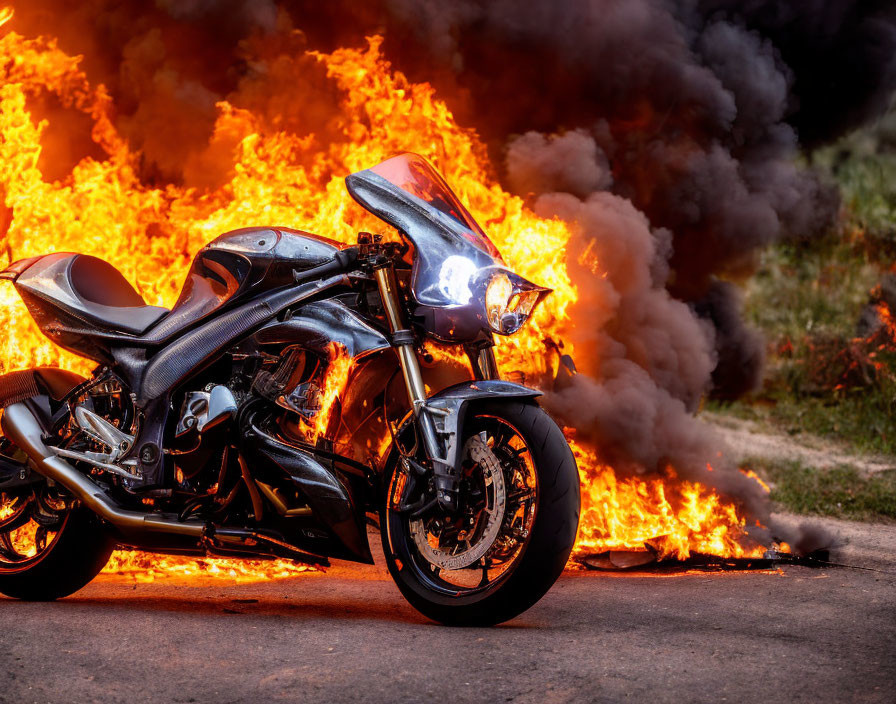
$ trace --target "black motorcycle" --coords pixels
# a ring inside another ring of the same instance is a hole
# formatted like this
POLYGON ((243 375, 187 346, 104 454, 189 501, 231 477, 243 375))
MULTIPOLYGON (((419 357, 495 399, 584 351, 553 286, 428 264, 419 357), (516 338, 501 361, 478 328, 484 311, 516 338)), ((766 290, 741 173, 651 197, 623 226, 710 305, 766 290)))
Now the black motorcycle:
POLYGON ((36 368, 0 376, 3 437, 0 449, 0 592, 20 599, 51 600, 74 593, 101 571, 115 545, 165 553, 283 559, 326 565, 328 557, 372 563, 366 524, 378 525, 389 570, 408 602, 433 620, 451 624, 494 624, 517 616, 544 595, 560 574, 574 545, 580 504, 576 461, 559 427, 535 404, 539 391, 498 379, 492 336, 515 334, 548 292, 507 269, 494 246, 430 163, 415 154, 402 154, 345 179, 353 199, 401 233, 394 241, 362 232, 355 247, 287 228, 249 228, 224 234, 199 251, 173 309, 149 306, 112 265, 84 254, 57 253, 14 262, 0 276, 12 281, 44 334, 56 344, 99 363, 89 380, 56 368, 36 368), (469 358, 466 377, 445 382, 449 364, 435 361, 448 345, 469 358), (333 393, 333 368, 350 362, 345 383, 333 393))

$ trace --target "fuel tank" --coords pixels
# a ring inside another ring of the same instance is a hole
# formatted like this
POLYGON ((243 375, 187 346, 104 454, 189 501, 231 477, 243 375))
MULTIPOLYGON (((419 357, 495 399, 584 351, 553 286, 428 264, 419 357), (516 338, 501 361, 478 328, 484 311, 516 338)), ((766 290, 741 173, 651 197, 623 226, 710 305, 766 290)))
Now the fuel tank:
POLYGON ((295 281, 294 273, 310 269, 332 260, 338 251, 349 246, 326 238, 302 231, 279 227, 275 228, 245 228, 222 234, 197 253, 178 300, 169 314, 145 337, 156 342, 160 342, 198 323, 222 308, 231 307, 263 292, 291 284, 295 281))

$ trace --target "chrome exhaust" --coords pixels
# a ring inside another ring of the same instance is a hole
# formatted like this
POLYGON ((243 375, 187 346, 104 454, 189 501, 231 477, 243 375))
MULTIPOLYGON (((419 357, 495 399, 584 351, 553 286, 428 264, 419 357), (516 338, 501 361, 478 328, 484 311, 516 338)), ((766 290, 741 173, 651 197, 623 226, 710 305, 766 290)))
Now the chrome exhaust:
POLYGON ((198 540, 206 535, 206 527, 204 523, 176 521, 128 510, 121 507, 88 477, 80 472, 68 462, 54 453, 42 440, 43 433, 40 425, 31 410, 24 403, 20 402, 6 407, 0 419, 0 427, 7 438, 28 455, 34 464, 37 472, 61 485, 77 498, 85 506, 120 530, 130 533, 160 533, 194 537, 198 540))

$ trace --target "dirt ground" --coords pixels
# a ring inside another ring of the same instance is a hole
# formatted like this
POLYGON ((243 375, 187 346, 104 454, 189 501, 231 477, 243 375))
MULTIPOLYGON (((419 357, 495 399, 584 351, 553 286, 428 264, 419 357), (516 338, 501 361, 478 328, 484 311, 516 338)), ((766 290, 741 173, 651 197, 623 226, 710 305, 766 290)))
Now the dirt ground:
POLYGON ((879 455, 862 455, 851 452, 841 445, 818 438, 801 435, 797 437, 764 431, 756 422, 720 414, 703 412, 700 417, 712 425, 728 444, 733 456, 737 462, 749 457, 773 460, 799 461, 814 467, 825 468, 841 465, 850 465, 868 474, 896 469, 896 458, 879 455))

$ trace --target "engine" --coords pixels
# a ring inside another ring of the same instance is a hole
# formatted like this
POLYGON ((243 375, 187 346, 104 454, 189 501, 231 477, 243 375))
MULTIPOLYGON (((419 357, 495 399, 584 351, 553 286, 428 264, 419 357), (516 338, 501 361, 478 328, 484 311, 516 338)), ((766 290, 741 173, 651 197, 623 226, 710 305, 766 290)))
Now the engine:
POLYGON ((258 371, 253 380, 252 389, 260 396, 273 402, 283 409, 297 414, 309 424, 321 410, 322 402, 322 381, 326 365, 325 361, 297 346, 286 347, 271 370, 262 369, 258 371))
POLYGON ((322 391, 328 360, 297 346, 287 346, 276 355, 256 350, 235 350, 214 369, 208 371, 204 378, 227 379, 226 383, 211 381, 182 393, 176 400, 179 409, 172 439, 168 451, 174 458, 176 480, 180 489, 210 489, 219 464, 221 447, 247 435, 253 422, 271 424, 280 432, 285 429, 291 441, 314 444, 317 439, 316 422, 321 412, 324 396, 322 391))

